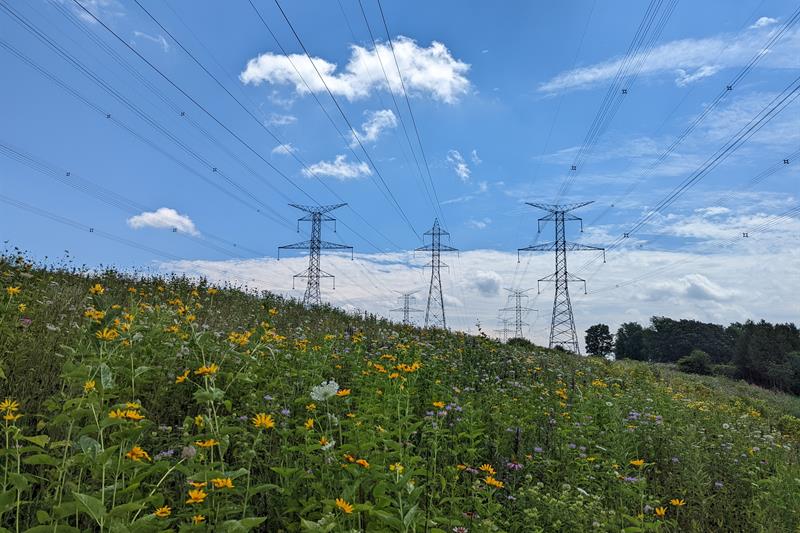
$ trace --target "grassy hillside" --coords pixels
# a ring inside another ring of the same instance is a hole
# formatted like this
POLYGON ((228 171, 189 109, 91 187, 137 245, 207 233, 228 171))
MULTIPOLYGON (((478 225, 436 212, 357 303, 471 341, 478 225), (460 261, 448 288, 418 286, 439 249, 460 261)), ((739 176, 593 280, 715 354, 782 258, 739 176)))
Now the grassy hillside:
POLYGON ((526 531, 800 531, 800 428, 798 400, 718 378, 701 378, 639 363, 615 363, 545 350, 505 346, 484 338, 402 327, 379 320, 363 321, 331 309, 307 310, 276 297, 174 279, 136 280, 111 272, 96 276, 34 268, 21 261, 1 260, 0 265, 0 413, 4 417, 0 461, 0 531, 64 532, 77 531, 526 531))

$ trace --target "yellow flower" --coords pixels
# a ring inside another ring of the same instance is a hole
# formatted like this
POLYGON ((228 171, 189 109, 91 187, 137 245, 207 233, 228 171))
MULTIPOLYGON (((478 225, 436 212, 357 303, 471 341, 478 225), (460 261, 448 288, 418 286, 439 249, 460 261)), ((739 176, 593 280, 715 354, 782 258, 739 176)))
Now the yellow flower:
POLYGON ((171 508, 168 506, 163 506, 158 508, 152 513, 157 517, 160 518, 167 518, 171 513, 171 508))
POLYGON ((278 310, 274 308, 272 308, 268 311, 271 316, 274 316, 278 314, 278 310))
POLYGON ((126 418, 126 411, 121 409, 117 409, 110 411, 108 416, 112 419, 122 419, 126 418))
POLYGON ((328 439, 324 436, 322 436, 319 440, 319 443, 321 446, 325 446, 329 443, 328 439))
POLYGON ((20 414, 15 414, 11 412, 9 412, 3 415, 3 417, 4 421, 13 422, 17 420, 23 416, 20 414))
POLYGON ((125 418, 135 421, 139 421, 146 418, 137 411, 132 409, 130 409, 125 411, 125 418))
POLYGON ((210 295, 216 295, 219 291, 219 290, 213 287, 207 289, 207 293, 210 295))
POLYGON ((349 389, 343 389, 338 391, 337 391, 336 395, 340 397, 342 397, 347 396, 351 394, 351 390, 349 389))
POLYGON ((640 468, 644 465, 645 461, 642 459, 635 459, 637 460, 633 460, 629 461, 629 464, 634 466, 638 468, 640 468))
POLYGON ((480 470, 489 474, 490 475, 495 475, 496 473, 495 469, 489 464, 484 464, 479 467, 479 471, 480 470))
POLYGON ((214 478, 210 480, 215 489, 220 489, 229 488, 233 490, 234 486, 231 478, 214 478))
POLYGON ((104 294, 105 290, 105 289, 101 284, 97 283, 94 286, 90 287, 89 292, 94 295, 100 295, 104 294))
POLYGON ((101 331, 97 331, 95 334, 96 338, 103 341, 113 341, 119 337, 119 332, 115 329, 110 329, 106 327, 101 331))
POLYGON ((189 481, 189 483, 192 487, 197 488, 202 488, 206 487, 207 483, 208 482, 201 482, 189 481))
POLYGON ((389 466, 390 471, 395 471, 399 474, 400 474, 404 471, 404 467, 401 463, 397 462, 399 463, 394 463, 390 465, 389 466))
POLYGON ((18 286, 14 287, 10 286, 5 289, 9 297, 17 295, 21 292, 21 287, 18 286))
POLYGON ((369 468, 370 466, 367 460, 365 459, 359 459, 354 462, 357 464, 358 464, 364 468, 369 468))
POLYGON ((256 416, 252 419, 252 423, 256 428, 271 429, 275 427, 275 423, 273 417, 270 415, 262 412, 255 415, 256 416))
POLYGON ((310 403, 305 406, 305 407, 307 411, 312 411, 316 410, 316 406, 317 407, 315 403, 310 403))
POLYGON ((142 405, 137 402, 126 402, 126 408, 129 409, 140 409, 142 405))
POLYGON ((201 515, 193 515, 192 520, 193 524, 198 525, 204 522, 205 520, 205 516, 201 515))
POLYGON ((501 488, 505 487, 503 482, 498 480, 491 476, 487 476, 484 480, 485 483, 490 486, 497 488, 501 488))
POLYGON ((196 427, 202 428, 205 426, 205 422, 203 416, 201 415, 196 415, 194 418, 194 423, 196 427))
POLYGON ((304 425, 306 429, 310 430, 313 428, 314 424, 314 420, 312 418, 308 418, 304 424, 304 425))
POLYGON ((10 398, 6 398, 3 402, 0 402, 0 411, 13 412, 18 410, 20 405, 17 401, 11 400, 10 398))
POLYGON ((182 374, 177 376, 174 383, 178 384, 183 383, 188 377, 190 373, 190 370, 186 369, 182 374))
POLYGON ((433 406, 438 408, 440 409, 445 407, 445 403, 441 401, 437 401, 432 403, 433 406))
POLYGON ((676 507, 681 507, 685 505, 686 505, 686 503, 684 499, 683 499, 674 498, 670 500, 670 504, 676 507))
POLYGON ((466 469, 467 467, 467 466, 463 464, 460 464, 456 466, 457 469, 462 471, 466 469))
POLYGON ((188 492, 190 498, 185 502, 188 504, 203 503, 207 496, 207 494, 204 490, 200 489, 193 489, 188 492))
POLYGON ((658 518, 664 518, 666 514, 666 510, 668 510, 664 507, 658 507, 655 509, 655 513, 658 518))
POLYGON ((196 441, 195 444, 200 447, 205 448, 213 447, 214 446, 219 444, 217 440, 213 439, 207 439, 209 440, 201 441, 196 441))
POLYGON ((336 505, 340 510, 346 514, 351 514, 353 511, 353 505, 341 498, 337 498, 335 501, 336 505))
POLYGON ((152 460, 147 452, 137 445, 133 447, 130 451, 126 453, 126 457, 134 461, 141 462, 142 458, 148 461, 152 460))
POLYGON ((209 364, 211 365, 204 365, 200 367, 196 370, 194 372, 195 375, 203 376, 207 376, 212 375, 217 373, 219 369, 218 365, 214 363, 209 364))
POLYGON ((130 287, 126 290, 130 293, 135 294, 137 291, 138 290, 134 287, 130 287))
POLYGON ((20 313, 24 312, 27 308, 26 304, 22 303, 21 302, 18 306, 18 310, 20 313))

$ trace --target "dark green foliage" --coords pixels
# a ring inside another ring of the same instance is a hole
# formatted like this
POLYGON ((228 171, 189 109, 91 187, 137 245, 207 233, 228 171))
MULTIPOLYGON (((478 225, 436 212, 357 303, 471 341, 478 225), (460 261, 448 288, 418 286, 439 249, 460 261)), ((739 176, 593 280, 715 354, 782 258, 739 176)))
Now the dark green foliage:
POLYGON ((644 329, 640 324, 633 322, 628 322, 621 325, 617 332, 614 350, 615 354, 618 359, 625 359, 646 360, 647 358, 644 352, 644 329))
POLYGON ((800 386, 798 375, 800 368, 800 363, 796 354, 790 357, 790 353, 800 350, 800 333, 794 324, 772 324, 762 321, 756 323, 749 321, 739 326, 740 332, 737 341, 734 361, 744 379, 763 386, 796 391, 800 386))
POLYGON ((704 375, 710 374, 712 369, 711 360, 710 356, 705 352, 701 350, 694 350, 688 355, 678 360, 677 365, 679 369, 685 372, 704 375))
POLYGON ((697 349, 705 351, 716 364, 730 361, 735 344, 735 338, 721 325, 700 322, 695 320, 675 320, 664 317, 652 317, 650 326, 644 331, 644 347, 649 359, 659 362, 673 362, 690 354, 692 350, 697 349))
POLYGON ((592 355, 604 356, 610 353, 613 349, 613 338, 610 332, 609 327, 605 324, 596 324, 587 329, 585 337, 586 352, 592 355))
POLYGON ((507 345, 514 346, 522 348, 527 348, 532 349, 536 347, 534 343, 525 338, 519 337, 515 337, 507 340, 507 345))

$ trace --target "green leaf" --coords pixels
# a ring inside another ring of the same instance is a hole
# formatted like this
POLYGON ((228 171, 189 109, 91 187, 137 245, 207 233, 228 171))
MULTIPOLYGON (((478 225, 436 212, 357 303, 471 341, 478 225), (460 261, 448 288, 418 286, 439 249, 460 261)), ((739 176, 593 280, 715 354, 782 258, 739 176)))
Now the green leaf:
POLYGON ((24 533, 80 533, 80 530, 74 527, 65 525, 40 525, 31 528, 24 531, 24 533))
POLYGON ((266 519, 266 517, 250 517, 239 520, 229 520, 222 523, 222 530, 228 533, 245 533, 262 524, 266 519))
POLYGON ((88 513, 99 525, 103 525, 106 514, 106 510, 104 505, 101 500, 90 495, 73 492, 73 496, 78 503, 80 508, 88 513))
POLYGON ((99 366, 100 369, 101 383, 104 390, 108 390, 114 388, 114 382, 113 375, 109 366, 105 363, 101 363, 99 366))
POLYGON ((48 523, 51 519, 49 515, 46 511, 41 510, 37 510, 39 511, 36 511, 36 516, 37 522, 41 523, 39 524, 44 524, 48 523))
POLYGON ((403 518, 403 523, 407 528, 411 524, 418 511, 418 505, 416 504, 408 510, 403 518))
POLYGON ((16 502, 16 491, 9 490, 4 492, 0 493, 0 515, 8 511, 14 507, 16 502))
POLYGON ((59 460, 46 454, 42 453, 25 458, 22 462, 29 465, 43 465, 56 466, 59 464, 59 460))
POLYGON ((22 436, 21 438, 38 446, 44 448, 50 440, 50 437, 47 435, 38 435, 36 436, 32 436, 30 437, 26 436, 22 436))
POLYGON ((145 366, 140 366, 135 369, 134 373, 134 377, 138 377, 151 369, 151 367, 145 366))
POLYGON ((78 443, 83 453, 89 455, 94 459, 99 454, 102 449, 100 443, 94 439, 86 435, 84 435, 79 438, 78 443))

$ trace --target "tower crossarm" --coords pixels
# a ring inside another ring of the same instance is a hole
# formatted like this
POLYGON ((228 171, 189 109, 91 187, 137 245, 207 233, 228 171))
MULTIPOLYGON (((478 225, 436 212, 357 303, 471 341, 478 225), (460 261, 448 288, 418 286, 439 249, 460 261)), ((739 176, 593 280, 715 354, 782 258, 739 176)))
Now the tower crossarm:
POLYGON ((309 206, 307 205, 290 203, 288 205, 297 209, 310 213, 315 213, 324 214, 326 213, 347 205, 346 203, 335 204, 320 206, 309 206))
POLYGON ((550 204, 531 202, 524 202, 528 205, 553 213, 560 211, 565 213, 593 203, 593 201, 584 202, 569 204, 550 204))

